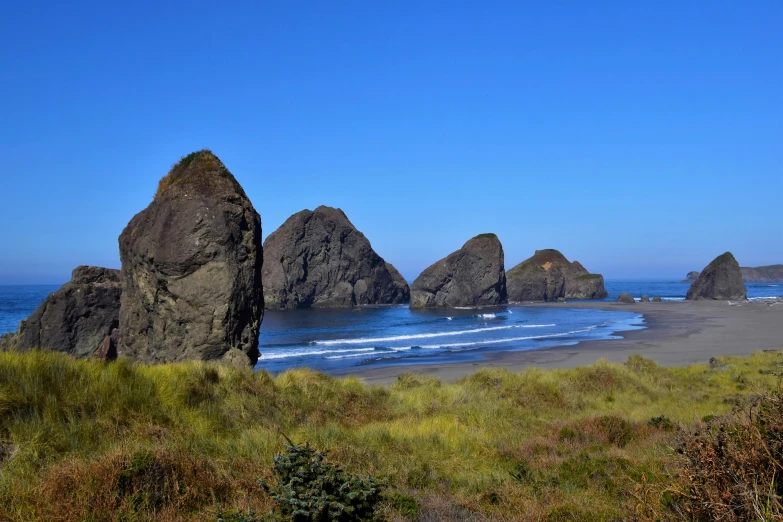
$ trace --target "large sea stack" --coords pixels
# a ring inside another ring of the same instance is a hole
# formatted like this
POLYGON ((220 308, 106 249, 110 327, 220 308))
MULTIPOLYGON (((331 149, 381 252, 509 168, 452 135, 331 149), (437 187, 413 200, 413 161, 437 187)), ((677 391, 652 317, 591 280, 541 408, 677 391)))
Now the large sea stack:
POLYGON ((400 273, 373 250, 369 241, 351 222, 342 210, 321 205, 313 211, 304 210, 293 215, 264 241, 264 262, 263 273, 265 305, 267 309, 284 310, 315 307, 346 307, 361 305, 406 303, 409 299, 409 287, 400 273))
POLYGON ((210 151, 204 150, 190 154, 179 161, 161 181, 153 202, 131 220, 119 238, 123 285, 121 304, 119 355, 145 362, 165 362, 189 359, 245 361, 253 365, 258 359, 258 334, 263 315, 261 220, 243 189, 219 159, 210 151))
POLYGON ((89 357, 119 324, 121 287, 120 278, 120 271, 97 267, 81 266, 72 271, 72 279, 55 292, 51 293, 29 318, 21 322, 18 331, 0 337, 0 350, 14 349, 22 351, 41 349, 64 352, 77 357, 89 357))
POLYGON ((738 262, 730 252, 726 252, 713 260, 699 275, 687 292, 686 299, 691 300, 713 299, 738 300, 745 299, 747 294, 738 262))
POLYGON ((607 296, 602 275, 589 273, 578 261, 570 262, 559 251, 552 249, 536 250, 532 257, 522 262, 507 272, 508 299, 512 302, 533 301, 555 301, 560 298, 581 299, 601 299, 607 296))
POLYGON ((506 278, 504 267, 504 253, 501 243, 495 234, 481 234, 469 240, 458 250, 425 269, 411 286, 411 299, 410 304, 411 308, 434 307, 495 306, 507 303, 506 278))

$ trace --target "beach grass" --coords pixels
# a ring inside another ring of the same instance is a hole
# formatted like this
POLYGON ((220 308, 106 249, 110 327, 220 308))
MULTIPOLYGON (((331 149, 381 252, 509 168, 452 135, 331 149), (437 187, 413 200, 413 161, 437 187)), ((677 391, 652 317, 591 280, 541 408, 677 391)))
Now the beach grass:
POLYGON ((728 413, 746 399, 778 389, 783 352, 765 352, 742 358, 722 357, 710 364, 668 369, 637 355, 622 364, 599 363, 574 369, 510 371, 483 369, 452 384, 413 374, 402 375, 391 387, 369 386, 355 378, 334 378, 302 368, 277 375, 200 362, 144 366, 121 360, 111 363, 73 359, 53 352, 34 352, 0 354, 0 520, 216 520, 216 512, 268 513, 274 505, 257 481, 271 479, 272 458, 285 449, 287 439, 329 451, 329 459, 354 474, 379 477, 388 483, 383 515, 389 520, 678 520, 671 508, 671 493, 681 486, 682 457, 675 450, 682 433, 728 413))

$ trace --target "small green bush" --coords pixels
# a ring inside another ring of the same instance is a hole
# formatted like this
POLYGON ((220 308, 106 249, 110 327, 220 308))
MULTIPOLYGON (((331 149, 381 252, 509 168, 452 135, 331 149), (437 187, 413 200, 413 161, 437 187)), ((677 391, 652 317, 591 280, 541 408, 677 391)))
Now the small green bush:
POLYGON ((385 495, 385 500, 401 515, 409 519, 415 520, 418 516, 419 512, 419 506, 416 498, 411 495, 395 492, 391 492, 385 495))
POLYGON ((530 483, 533 479, 533 470, 531 469, 526 461, 522 460, 515 463, 514 467, 511 471, 510 474, 515 481, 521 484, 530 483))
POLYGON ((648 425, 654 427, 663 431, 671 431, 675 428, 674 423, 667 417, 662 415, 660 416, 651 418, 648 422, 648 425))
POLYGON ((269 486, 262 480, 260 484, 276 503, 284 520, 295 522, 353 522, 377 520, 376 507, 382 499, 383 484, 373 477, 363 478, 347 473, 337 466, 325 461, 326 452, 318 452, 308 444, 287 446, 286 451, 274 457, 273 473, 277 479, 276 484, 269 486))

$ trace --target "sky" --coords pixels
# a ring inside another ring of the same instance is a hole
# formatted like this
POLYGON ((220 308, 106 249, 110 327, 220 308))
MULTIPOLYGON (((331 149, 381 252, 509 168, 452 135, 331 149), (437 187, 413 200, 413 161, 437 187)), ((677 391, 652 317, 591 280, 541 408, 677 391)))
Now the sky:
POLYGON ((239 181, 261 215, 265 238, 295 212, 323 204, 342 208, 378 252, 410 279, 478 233, 495 232, 503 243, 507 269, 532 255, 536 249, 555 248, 609 279, 680 279, 729 249, 744 267, 783 262, 783 2, 779 1, 597 2, 197 2, 10 2, 0 20, 0 284, 63 283, 78 264, 120 267, 117 238, 131 217, 149 205, 159 180, 180 157, 205 147, 214 151, 239 181))

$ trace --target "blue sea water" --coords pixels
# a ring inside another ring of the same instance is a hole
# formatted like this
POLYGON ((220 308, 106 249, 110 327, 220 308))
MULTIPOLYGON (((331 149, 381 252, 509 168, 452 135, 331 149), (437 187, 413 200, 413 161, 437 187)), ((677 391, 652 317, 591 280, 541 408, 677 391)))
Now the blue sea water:
POLYGON ((17 330, 20 321, 25 319, 38 307, 48 294, 58 289, 60 285, 12 285, 4 286, 0 285, 0 335, 17 330))
POLYGON ((530 350, 549 346, 571 344, 581 341, 613 338, 617 332, 641 328, 643 321, 641 314, 617 311, 522 307, 505 307, 481 309, 412 310, 404 306, 330 310, 303 310, 287 312, 266 312, 260 337, 261 358, 256 367, 278 372, 291 367, 306 366, 329 372, 338 372, 357 367, 399 365, 438 364, 481 360, 483 353, 516 350, 530 350))
MULTIPOLYGON (((645 327, 641 313, 560 308, 504 307, 489 309, 410 310, 406 305, 335 310, 303 310, 287 312, 266 312, 260 335, 261 358, 257 367, 277 372, 293 367, 305 366, 329 372, 339 372, 361 367, 395 365, 437 364, 461 361, 478 361, 488 352, 537 349, 550 346, 574 344, 581 341, 617 338, 622 332, 645 327)), ((16 330, 20 321, 28 317, 57 285, 36 286, 0 286, 0 334, 16 330)), ((638 299, 641 295, 660 296, 666 301, 684 300, 689 284, 677 282, 631 281, 606 281, 607 300, 614 301, 620 293, 628 292, 638 299)), ((748 283, 748 298, 783 297, 783 283, 748 283)))

